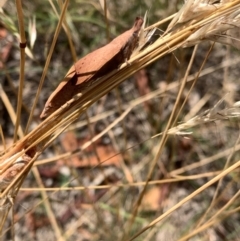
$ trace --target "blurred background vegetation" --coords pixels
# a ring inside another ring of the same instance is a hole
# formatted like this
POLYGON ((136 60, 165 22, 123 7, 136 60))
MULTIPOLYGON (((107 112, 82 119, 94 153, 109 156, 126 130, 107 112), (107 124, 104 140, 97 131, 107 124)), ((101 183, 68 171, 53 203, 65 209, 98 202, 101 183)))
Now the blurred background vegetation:
MULTIPOLYGON (((175 53, 164 57, 137 73, 95 104, 87 112, 89 117, 83 116, 54 142, 54 145, 45 151, 36 164, 41 175, 42 182, 46 188, 57 188, 47 193, 58 226, 53 228, 46 206, 41 203, 42 197, 37 189, 38 185, 30 172, 23 186, 30 190, 21 190, 16 198, 14 207, 15 233, 16 240, 57 240, 56 228, 61 234, 63 240, 126 240, 149 223, 223 170, 228 159, 230 165, 239 159, 238 145, 239 133, 239 119, 220 118, 214 122, 191 127, 185 135, 171 135, 165 145, 163 153, 154 172, 151 182, 141 204, 132 226, 129 225, 135 204, 146 180, 148 165, 156 154, 160 137, 151 138, 163 131, 172 110, 178 91, 178 87, 169 89, 173 83, 177 85, 184 76, 192 53, 192 48, 176 49, 175 53), (85 143, 105 129, 129 107, 133 107, 128 115, 99 140, 77 156, 67 158, 58 155, 79 149, 85 143), (133 101, 149 94, 161 89, 164 93, 134 107, 133 101), (82 190, 61 190, 61 186, 70 181, 69 187, 82 187, 82 190), (235 151, 228 149, 236 146, 235 151), (52 156, 58 160, 51 161, 52 156), (91 123, 87 124, 88 117, 91 123)), ((136 16, 143 16, 148 10, 148 26, 173 14, 181 7, 183 1, 171 0, 137 0, 107 1, 108 22, 104 16, 103 1, 98 0, 86 1, 74 0, 69 3, 66 19, 75 50, 70 50, 68 38, 63 28, 58 38, 32 124, 31 130, 40 122, 39 116, 48 97, 75 61, 93 50, 106 44, 113 38, 131 27, 136 16)), ((195 116, 215 106, 219 100, 225 99, 218 109, 227 108, 239 100, 239 51, 228 46, 215 44, 199 79, 191 92, 176 124, 183 123, 195 116)), ((29 50, 27 54, 25 69, 24 104, 20 123, 25 126, 35 95, 58 20, 62 1, 28 1, 22 1, 25 27, 29 50), (32 39, 33 47, 29 45, 32 39)), ((239 170, 237 170, 202 192, 153 228, 134 240, 176 240, 195 229, 219 211, 239 191, 239 170), (210 206, 209 213, 203 215, 210 206)), ((3 5, 0 14, 0 57, 0 83, 14 107, 16 107, 19 76, 19 53, 18 26, 15 2, 10 0, 3 5)), ((240 217, 237 211, 230 213, 239 207, 239 199, 235 199, 221 219, 189 240, 240 240, 240 217)), ((7 144, 11 144, 14 130, 5 105, 0 100, 0 121, 7 144)), ((200 44, 189 79, 198 72, 212 43, 205 42, 200 44)), ((11 218, 9 217, 2 240, 9 240, 11 236, 11 218)), ((183 94, 179 109, 191 85, 191 80, 183 94)))

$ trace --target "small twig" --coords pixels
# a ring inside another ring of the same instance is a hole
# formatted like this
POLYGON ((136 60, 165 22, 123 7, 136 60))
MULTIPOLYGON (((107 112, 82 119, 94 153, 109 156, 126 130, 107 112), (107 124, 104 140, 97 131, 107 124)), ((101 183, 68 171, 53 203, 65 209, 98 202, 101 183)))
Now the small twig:
POLYGON ((22 9, 21 0, 16 0, 16 5, 18 18, 20 37, 20 61, 20 71, 19 82, 18 95, 17 110, 15 127, 14 134, 14 143, 16 142, 17 138, 17 134, 20 123, 21 112, 22 102, 22 97, 24 84, 24 80, 25 60, 25 54, 26 40, 24 26, 24 19, 22 9))

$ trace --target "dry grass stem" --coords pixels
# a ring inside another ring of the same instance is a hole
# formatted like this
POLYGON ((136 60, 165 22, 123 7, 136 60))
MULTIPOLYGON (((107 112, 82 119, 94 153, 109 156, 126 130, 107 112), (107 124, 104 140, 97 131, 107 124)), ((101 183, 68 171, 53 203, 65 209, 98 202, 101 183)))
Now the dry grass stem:
MULTIPOLYGON (((0 228, 2 228, 15 197, 24 179, 34 164, 41 164, 45 162, 35 162, 39 155, 54 142, 57 137, 74 123, 88 108, 134 73, 177 49, 191 46, 207 40, 223 42, 222 38, 226 37, 234 39, 231 30, 236 30, 240 25, 240 0, 230 1, 188 0, 178 13, 158 23, 162 25, 164 21, 172 19, 166 31, 153 43, 146 47, 146 42, 150 43, 157 27, 155 23, 140 33, 140 43, 138 48, 127 63, 122 64, 120 68, 95 81, 82 92, 76 95, 36 127, 28 133, 35 108, 37 104, 58 36, 62 25, 67 35, 73 57, 76 58, 71 36, 66 19, 66 15, 68 0, 60 4, 61 12, 56 30, 43 71, 24 135, 20 123, 24 74, 25 52, 23 46, 21 50, 20 79, 17 114, 16 115, 9 101, 0 84, 0 95, 15 127, 14 142, 19 135, 20 140, 2 152, 0 158, 0 228)), ((169 135, 190 135, 193 127, 216 121, 224 121, 234 118, 239 118, 240 114, 239 101, 230 107, 221 108, 224 97, 216 105, 203 113, 195 116, 181 124, 175 125, 176 120, 180 112, 177 113, 178 104, 189 77, 189 72, 192 65, 191 61, 185 77, 180 83, 173 83, 164 91, 158 90, 131 102, 127 109, 121 112, 121 115, 104 130, 82 146, 80 151, 84 150, 110 130, 125 118, 133 108, 147 100, 165 94, 172 88, 180 87, 174 108, 163 132, 151 137, 154 138, 161 135, 161 139, 158 148, 149 168, 146 181, 141 183, 128 183, 127 187, 132 186, 142 185, 143 187, 131 216, 126 223, 124 240, 129 237, 128 231, 130 231, 138 212, 139 207, 147 186, 154 183, 151 179, 153 171, 162 153, 163 148, 169 135)), ((215 172, 200 174, 200 176, 213 177, 211 180, 198 189, 150 223, 128 240, 133 240, 147 230, 155 225, 198 194, 240 166, 240 160, 229 167, 229 163, 221 173, 215 172)), ((40 178, 38 179, 39 188, 34 191, 42 191, 42 195, 51 224, 58 240, 66 240, 64 236, 69 237, 68 233, 63 235, 57 223, 45 192, 52 189, 44 188, 40 178)), ((178 176, 182 173, 203 164, 196 163, 171 172, 166 180, 161 180, 155 183, 177 182, 189 179, 200 178, 196 175, 190 176, 178 176)), ((16 5, 18 9, 20 34, 18 36, 22 45, 26 42, 24 33, 23 16, 20 1, 16 0, 16 5)), ((230 202, 206 223, 206 227, 201 226, 193 233, 183 238, 184 240, 217 222, 217 217, 232 203, 230 202)), ((130 181, 134 178, 122 161, 126 175, 130 181)), ((112 188, 113 185, 87 187, 91 189, 112 188)), ((110 16, 105 1, 101 1, 106 16, 110 16)), ((34 165, 33 169, 36 179, 39 174, 34 165)), ((73 153, 66 153, 63 157, 73 156, 73 153)), ((221 155, 225 156, 229 154, 230 149, 221 155)), ((69 187, 64 187, 57 190, 69 190, 69 187)), ((50 0, 52 7, 58 16, 57 11, 50 0)), ((124 188, 125 184, 120 184, 115 186, 124 188)), ((86 188, 82 186, 75 190, 83 190, 86 188)), ((119 103, 119 109, 125 109, 119 103)), ((240 194, 236 193, 232 201, 240 194)), ((189 113, 190 117, 196 113, 189 113)), ((4 136, 1 130, 1 139, 4 136)), ((196 82, 198 78, 192 77, 196 82)), ((237 145, 235 150, 240 149, 237 145)), ((192 54, 192 61, 195 55, 192 54)), ((196 76, 201 75, 200 71, 196 76)))

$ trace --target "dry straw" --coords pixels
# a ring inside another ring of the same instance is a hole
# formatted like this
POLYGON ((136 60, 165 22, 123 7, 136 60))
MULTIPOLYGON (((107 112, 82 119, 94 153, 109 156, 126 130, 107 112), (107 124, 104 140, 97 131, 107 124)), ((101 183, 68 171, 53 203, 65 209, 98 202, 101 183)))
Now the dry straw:
MULTIPOLYGON (((0 164, 0 227, 2 227, 16 195, 24 179, 39 155, 67 128, 90 106, 129 77, 139 70, 147 66, 158 59, 170 53, 179 48, 191 46, 207 40, 212 40, 222 42, 224 38, 234 38, 234 36, 229 34, 229 30, 233 30, 240 26, 240 0, 230 1, 188 0, 178 13, 174 15, 166 31, 153 43, 143 50, 138 50, 130 59, 128 64, 123 64, 119 69, 96 81, 93 85, 88 87, 83 93, 79 93, 40 124, 36 128, 22 138, 10 148, 1 153, 0 164)), ((204 122, 214 120, 232 115, 239 115, 239 110, 237 105, 230 109, 224 110, 220 113, 215 111, 215 107, 207 113, 198 116, 176 127, 170 128, 172 122, 171 117, 162 138, 158 154, 152 164, 148 174, 149 179, 155 166, 162 149, 167 134, 181 134, 188 127, 204 122)), ((55 43, 61 26, 64 22, 64 14, 67 7, 67 2, 65 2, 50 52, 47 59, 36 100, 33 107, 28 125, 30 123, 34 109, 36 105, 51 57, 53 49, 55 43)), ((158 26, 167 21, 169 18, 148 27, 144 32, 148 33, 149 28, 153 32, 154 27, 158 26)), ((150 38, 152 34, 141 34, 140 44, 144 43, 150 38)), ((156 224, 162 218, 153 222, 140 233, 156 224)), ((24 73, 23 62, 21 65, 21 80, 24 73)), ((17 122, 15 134, 19 132, 18 125, 19 121, 15 121, 17 122)), ((20 34, 22 43, 25 41, 25 36, 20 34)), ((18 114, 15 120, 19 120, 20 108, 18 108, 18 114)), ((4 97, 1 89, 0 97, 4 97)), ((18 94, 21 102, 21 93, 18 94)), ((131 240, 135 239, 132 236, 131 240)), ((147 186, 148 180, 145 185, 147 186)))

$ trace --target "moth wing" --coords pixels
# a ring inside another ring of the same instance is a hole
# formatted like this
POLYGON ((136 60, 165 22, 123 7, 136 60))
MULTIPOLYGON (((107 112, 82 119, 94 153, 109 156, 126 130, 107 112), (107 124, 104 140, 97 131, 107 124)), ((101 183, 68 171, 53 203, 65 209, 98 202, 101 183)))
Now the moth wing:
POLYGON ((116 59, 116 57, 120 52, 127 45, 134 33, 139 31, 141 27, 143 22, 142 18, 136 18, 135 22, 131 30, 126 31, 117 37, 113 39, 110 43, 90 53, 75 63, 75 67, 78 78, 77 85, 79 85, 86 81, 93 79, 98 78, 104 75, 104 71, 99 71, 102 69, 106 70, 106 64, 109 68, 108 72, 109 72, 118 67, 119 63, 126 61, 120 57, 120 59, 116 59), (112 63, 109 64, 109 62, 113 62, 113 58, 117 62, 116 64, 112 63))
POLYGON ((143 23, 143 19, 138 17, 137 17, 133 26, 131 29, 125 32, 114 39, 107 45, 90 53, 75 63, 70 69, 64 78, 60 83, 53 93, 51 94, 46 103, 40 118, 44 118, 51 114, 63 104, 72 98, 76 90, 76 85, 80 85, 85 82, 99 78, 117 68, 122 63, 130 57, 131 51, 134 44, 130 44, 133 46, 128 46, 129 41, 131 43, 131 38, 137 38, 134 34, 135 32, 137 35, 143 23))
POLYGON ((109 44, 90 53, 75 63, 77 64, 73 65, 75 66, 76 74, 78 79, 77 81, 77 85, 79 85, 92 79, 95 79, 100 77, 104 75, 105 73, 100 74, 99 70, 115 57, 120 51, 121 50, 121 46, 117 45, 112 45, 110 42, 109 44))
POLYGON ((68 97, 70 93, 69 92, 69 83, 73 78, 75 75, 75 68, 73 65, 69 70, 64 78, 57 87, 52 93, 49 97, 40 116, 40 118, 44 118, 50 114, 58 108, 59 106, 58 102, 64 103, 69 100, 68 97), (64 90, 65 88, 66 90, 66 91, 64 90))

